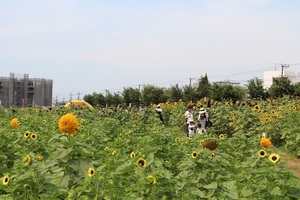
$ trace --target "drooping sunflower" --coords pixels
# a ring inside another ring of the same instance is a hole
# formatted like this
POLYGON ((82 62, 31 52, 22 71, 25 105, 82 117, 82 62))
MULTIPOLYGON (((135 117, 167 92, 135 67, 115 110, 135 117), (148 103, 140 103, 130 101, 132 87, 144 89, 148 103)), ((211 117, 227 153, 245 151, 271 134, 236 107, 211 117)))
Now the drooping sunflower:
POLYGON ((130 158, 134 158, 136 156, 135 152, 131 152, 130 154, 130 158))
POLYGON ((33 133, 30 135, 30 136, 32 140, 36 140, 37 138, 37 134, 33 133))
POLYGON ((46 120, 42 120, 42 124, 45 124, 46 122, 46 120))
POLYGON ((62 116, 59 121, 59 129, 63 132, 69 134, 72 138, 75 135, 79 127, 78 119, 73 114, 69 113, 62 116))
POLYGON ((10 122, 10 123, 13 128, 17 128, 20 124, 19 120, 17 118, 13 118, 10 122))
POLYGON ((27 138, 30 136, 30 132, 28 131, 27 130, 24 134, 24 137, 27 138))
POLYGON ((213 151, 210 155, 210 158, 214 158, 216 155, 213 151))
POLYGON ((95 174, 95 169, 92 167, 91 166, 88 170, 88 176, 91 177, 95 174))
POLYGON ((263 137, 262 139, 261 137, 260 143, 262 147, 269 148, 272 144, 272 143, 269 138, 265 137, 263 137))
POLYGON ((28 166, 29 165, 31 161, 31 157, 29 155, 25 155, 27 156, 23 157, 22 161, 24 164, 24 166, 28 166))
POLYGON ((205 140, 200 140, 200 144, 202 145, 205 140))
POLYGON ((267 154, 268 153, 264 150, 262 148, 259 152, 259 156, 262 158, 264 158, 267 154))
POLYGON ((117 154, 117 151, 113 151, 112 154, 113 156, 117 154))
POLYGON ((279 154, 273 153, 269 156, 269 160, 274 163, 278 162, 280 157, 279 154))
POLYGON ((7 185, 8 184, 10 179, 8 175, 5 175, 2 180, 3 185, 7 185))
POLYGON ((150 183, 148 184, 154 184, 152 185, 156 184, 156 180, 154 176, 150 175, 145 178, 150 179, 150 183))
POLYGON ((43 156, 41 154, 37 154, 36 156, 36 160, 41 161, 43 160, 43 156))
POLYGON ((194 160, 198 155, 199 154, 195 151, 193 151, 191 155, 194 160))
POLYGON ((105 147, 104 150, 105 151, 109 151, 109 147, 105 147))
POLYGON ((139 167, 146 167, 147 161, 146 163, 146 159, 142 158, 139 158, 136 163, 139 167))

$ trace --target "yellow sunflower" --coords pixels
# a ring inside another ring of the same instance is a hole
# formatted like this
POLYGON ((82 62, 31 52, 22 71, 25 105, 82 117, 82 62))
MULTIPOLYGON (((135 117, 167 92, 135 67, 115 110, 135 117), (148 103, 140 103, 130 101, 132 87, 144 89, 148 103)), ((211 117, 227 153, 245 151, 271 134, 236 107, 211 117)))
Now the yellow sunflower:
POLYGON ((273 153, 269 156, 269 160, 274 163, 278 162, 280 157, 279 154, 273 153))
POLYGON ((10 123, 13 128, 17 128, 20 124, 19 120, 17 118, 13 118, 10 122, 10 123))
POLYGON ((146 167, 147 161, 146 163, 146 159, 142 158, 140 158, 136 161, 138 162, 136 162, 139 167, 146 167))
POLYGON ((210 155, 210 158, 214 158, 216 155, 213 151, 210 155))
POLYGON ((37 154, 36 156, 36 160, 41 161, 43 160, 43 156, 41 154, 37 154))
POLYGON ((88 170, 88 176, 91 177, 95 174, 95 169, 92 167, 91 166, 88 170))
POLYGON ((24 137, 27 138, 30 136, 30 132, 28 131, 27 130, 24 134, 24 137))
POLYGON ((175 142, 179 142, 180 140, 180 138, 178 136, 176 139, 175 137, 175 142))
POLYGON ((254 108, 255 110, 259 110, 260 108, 260 106, 259 105, 255 105, 254 108))
POLYGON ((194 160, 198 155, 199 154, 195 151, 193 151, 191 155, 194 160))
POLYGON ((72 138, 75 135, 79 127, 78 119, 72 114, 69 113, 62 116, 59 121, 59 129, 63 132, 69 134, 72 138))
POLYGON ((152 185, 156 184, 156 180, 154 176, 150 175, 145 178, 150 179, 150 183, 148 184, 154 184, 152 185))
POLYGON ((262 149, 262 150, 259 151, 259 155, 262 159, 263 158, 267 155, 267 152, 266 151, 262 149))
POLYGON ((135 152, 131 152, 130 154, 130 158, 134 158, 136 156, 135 152))
POLYGON ((225 135, 224 134, 220 134, 219 137, 220 139, 224 139, 225 137, 225 135))
POLYGON ((24 164, 24 166, 28 166, 29 165, 31 161, 31 157, 29 155, 25 155, 27 156, 23 157, 22 161, 24 164))
POLYGON ((117 154, 117 151, 113 151, 112 154, 113 156, 117 154))
POLYGON ((261 137, 260 143, 262 147, 269 148, 272 144, 272 143, 269 138, 265 137, 263 137, 262 139, 261 137))
POLYGON ((8 184, 10 179, 8 175, 6 175, 4 176, 2 181, 3 185, 7 185, 8 184))
POLYGON ((36 140, 37 138, 37 134, 33 133, 30 135, 30 136, 32 140, 36 140))
POLYGON ((109 147, 105 147, 104 150, 105 151, 109 151, 109 147))

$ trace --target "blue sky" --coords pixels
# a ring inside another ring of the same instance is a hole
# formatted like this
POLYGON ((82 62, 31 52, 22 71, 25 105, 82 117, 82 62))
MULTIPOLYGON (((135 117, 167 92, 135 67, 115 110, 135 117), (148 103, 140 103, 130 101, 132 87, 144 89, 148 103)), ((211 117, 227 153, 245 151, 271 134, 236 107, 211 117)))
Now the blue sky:
MULTIPOLYGON (((197 0, 153 0, 149 1, 135 0, 118 1, 84 0, 0 0, 0 76, 9 76, 9 73, 27 74, 31 77, 53 79, 53 96, 59 99, 68 98, 70 93, 74 94, 80 92, 81 96, 95 92, 104 94, 106 89, 112 93, 117 92, 122 92, 124 87, 132 87, 137 88, 144 83, 161 87, 169 87, 176 84, 187 85, 192 78, 207 74, 210 82, 228 80, 239 81, 244 84, 247 80, 255 77, 262 78, 264 71, 275 70, 275 63, 285 63, 289 64, 300 63, 300 0, 209 0, 205 1, 197 0)), ((300 65, 291 65, 289 71, 300 71, 300 65)))

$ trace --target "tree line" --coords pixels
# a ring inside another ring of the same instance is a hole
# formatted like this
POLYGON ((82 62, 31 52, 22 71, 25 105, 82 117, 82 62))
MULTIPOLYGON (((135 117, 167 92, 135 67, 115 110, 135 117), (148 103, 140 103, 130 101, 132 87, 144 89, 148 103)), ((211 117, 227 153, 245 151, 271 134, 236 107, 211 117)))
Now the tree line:
POLYGON ((94 106, 120 105, 121 104, 141 106, 139 105, 149 105, 152 103, 157 104, 163 102, 176 102, 180 100, 187 102, 195 102, 200 99, 205 98, 213 99, 217 101, 228 100, 257 99, 276 98, 285 95, 300 95, 300 83, 293 84, 287 77, 274 78, 273 83, 270 88, 265 89, 263 86, 263 80, 259 79, 256 77, 247 81, 247 83, 244 87, 240 86, 234 86, 230 84, 210 83, 206 74, 199 81, 197 87, 192 87, 192 84, 179 87, 178 84, 174 85, 169 88, 159 87, 152 85, 145 85, 142 89, 138 88, 128 87, 123 88, 122 93, 110 93, 108 90, 105 96, 101 93, 96 93, 85 95, 83 99, 87 102, 94 106))

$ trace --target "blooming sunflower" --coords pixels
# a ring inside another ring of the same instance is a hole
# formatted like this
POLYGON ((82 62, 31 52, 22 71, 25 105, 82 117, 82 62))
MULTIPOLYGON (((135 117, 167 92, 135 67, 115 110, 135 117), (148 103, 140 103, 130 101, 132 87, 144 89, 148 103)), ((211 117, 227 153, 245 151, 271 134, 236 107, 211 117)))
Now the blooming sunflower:
POLYGON ((8 175, 6 175, 4 176, 2 181, 3 185, 7 185, 10 179, 8 175))
POLYGON ((105 151, 109 151, 109 147, 105 147, 104 150, 105 151))
POLYGON ((191 155, 194 160, 198 155, 199 154, 195 151, 193 151, 191 155))
POLYGON ((272 143, 269 138, 265 137, 263 137, 262 139, 261 137, 260 143, 262 147, 269 148, 272 144, 272 143))
POLYGON ((279 154, 273 153, 269 156, 269 160, 274 163, 278 162, 280 157, 279 154))
POLYGON ((176 139, 175 137, 175 142, 179 142, 180 140, 180 138, 178 136, 176 139))
POLYGON ((214 158, 216 155, 213 151, 210 155, 210 158, 214 158))
POLYGON ((150 184, 154 184, 152 185, 156 184, 156 180, 154 176, 150 175, 145 178, 152 180, 150 182, 150 184))
POLYGON ((26 155, 22 160, 22 161, 24 164, 24 166, 28 166, 29 165, 31 161, 31 157, 28 155, 26 155))
POLYGON ((10 122, 10 123, 13 128, 17 128, 20 124, 19 120, 17 118, 13 118, 10 122))
POLYGON ((259 110, 260 108, 260 106, 259 105, 255 105, 254 108, 255 110, 259 110))
POLYGON ((79 127, 78 119, 72 114, 69 113, 62 116, 59 121, 59 129, 63 132, 69 134, 72 138, 75 135, 79 127))
POLYGON ((262 150, 259 151, 259 155, 262 159, 263 158, 267 155, 267 152, 266 151, 262 149, 262 150))
POLYGON ((146 163, 147 163, 145 159, 143 158, 139 158, 136 163, 137 163, 138 166, 142 167, 146 167, 146 163))
POLYGON ((225 137, 225 135, 224 134, 220 134, 219 137, 220 139, 224 139, 225 137))
POLYGON ((30 135, 30 136, 32 140, 36 140, 37 138, 37 134, 33 133, 30 135))
POLYGON ((136 156, 135 152, 131 152, 130 154, 130 158, 134 158, 136 156))
POLYGON ((30 132, 28 131, 27 130, 24 134, 24 137, 27 138, 30 136, 30 132))
POLYGON ((117 154, 117 151, 113 151, 112 154, 113 156, 117 154))
POLYGON ((95 174, 95 169, 92 167, 91 166, 88 170, 88 176, 91 177, 95 174))

